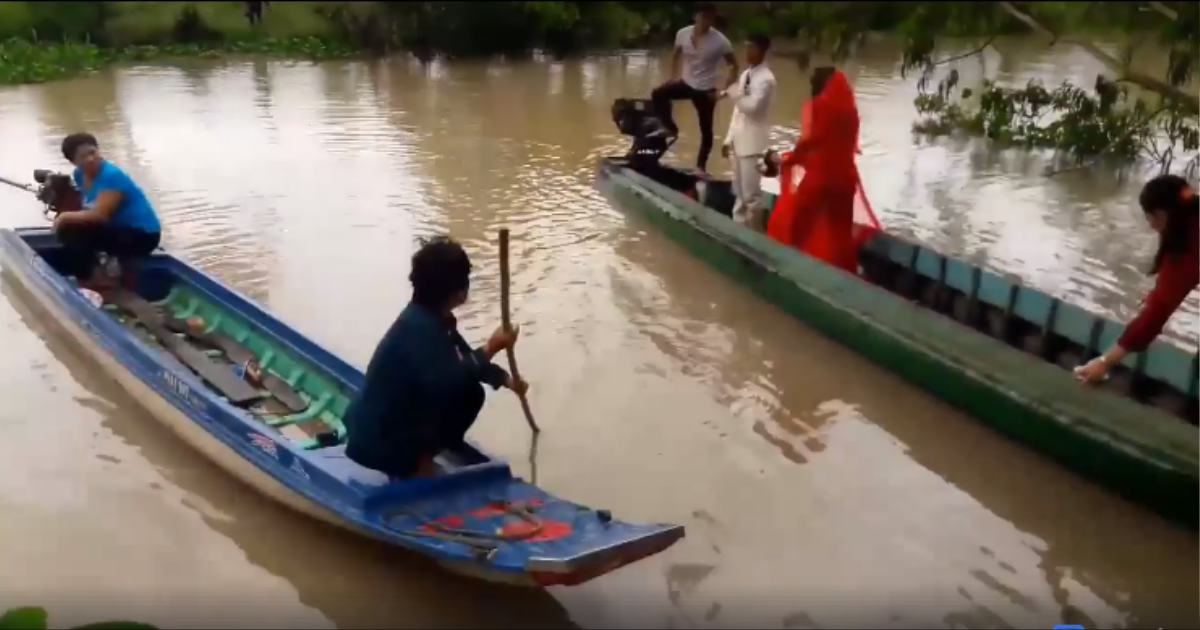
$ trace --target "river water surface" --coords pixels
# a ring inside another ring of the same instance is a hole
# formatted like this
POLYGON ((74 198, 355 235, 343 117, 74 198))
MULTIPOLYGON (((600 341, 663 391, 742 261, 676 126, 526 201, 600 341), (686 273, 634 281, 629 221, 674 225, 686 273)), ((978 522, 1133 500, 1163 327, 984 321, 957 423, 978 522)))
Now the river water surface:
MULTIPOLYGON (((161 429, 72 346, 20 290, 5 283, 0 304, 0 568, 0 605, 45 604, 56 626, 120 615, 177 627, 787 627, 1043 627, 1072 622, 1093 628, 1198 626, 1198 538, 1079 479, 806 329, 605 203, 591 187, 595 158, 625 149, 608 115, 614 97, 643 95, 663 76, 660 56, 631 53, 576 61, 418 65, 407 62, 305 64, 259 61, 132 67, 81 80, 0 91, 0 173, 19 177, 38 167, 66 168, 56 148, 64 133, 86 128, 150 192, 164 219, 166 247, 272 309, 297 328, 361 367, 407 298, 407 268, 416 237, 448 231, 467 245, 478 267, 471 302, 460 316, 471 337, 482 338, 498 321, 495 233, 503 225, 513 229, 515 318, 523 327, 520 355, 543 432, 535 462, 539 484, 628 519, 682 522, 689 536, 670 551, 580 587, 541 593, 478 584, 433 571, 425 563, 315 524, 266 502, 161 429)), ((886 227, 998 269, 1099 312, 1125 318, 1149 285, 1142 271, 1154 246, 1135 205, 1137 185, 1083 171, 1047 178, 1040 162, 960 144, 917 142, 910 133, 914 86, 898 77, 890 53, 849 64, 864 115, 862 173, 886 227)), ((497 394, 471 436, 528 477, 530 438, 513 397, 497 394)), ((1064 50, 1038 57, 993 57, 991 72, 1055 81, 1096 71, 1090 59, 1064 50)), ((807 79, 781 60, 775 117, 780 142, 792 138, 807 79)), ((39 208, 21 192, 0 189, 0 226, 40 224, 39 208)), ((1195 347, 1197 303, 1194 295, 1170 327, 1175 343, 1195 347)), ((684 106, 679 115, 687 135, 695 120, 684 106)), ((688 137, 679 149, 688 162, 696 143, 688 137)))

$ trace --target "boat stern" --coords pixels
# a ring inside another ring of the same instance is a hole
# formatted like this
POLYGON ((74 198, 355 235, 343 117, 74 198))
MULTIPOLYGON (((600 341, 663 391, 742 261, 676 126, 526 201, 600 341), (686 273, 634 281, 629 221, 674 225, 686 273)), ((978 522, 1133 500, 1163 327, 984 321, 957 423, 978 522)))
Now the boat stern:
POLYGON ((597 510, 558 498, 518 479, 510 478, 433 496, 420 501, 390 506, 379 511, 381 524, 399 543, 423 548, 451 570, 494 581, 533 586, 565 586, 578 585, 665 550, 686 535, 683 526, 668 524, 635 524, 616 519, 606 510, 597 510))
MULTIPOLYGON (((578 550, 574 552, 531 556, 525 563, 526 571, 537 585, 545 587, 552 586, 573 586, 586 582, 663 551, 684 537, 685 531, 682 525, 662 524, 637 525, 618 521, 610 521, 589 531, 587 527, 576 543, 578 550)), ((593 515, 604 515, 605 511, 598 511, 593 515)))

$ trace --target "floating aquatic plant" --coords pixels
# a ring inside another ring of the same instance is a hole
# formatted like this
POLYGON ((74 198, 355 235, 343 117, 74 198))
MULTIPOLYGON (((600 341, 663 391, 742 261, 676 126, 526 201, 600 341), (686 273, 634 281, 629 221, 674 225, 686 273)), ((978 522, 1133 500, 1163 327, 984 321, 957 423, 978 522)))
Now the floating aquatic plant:
MULTIPOLYGON (((0 630, 46 630, 47 626, 48 614, 46 610, 40 607, 21 607, 8 610, 0 616, 0 630)), ((78 626, 70 630, 157 630, 155 626, 139 622, 125 621, 106 621, 78 626)))

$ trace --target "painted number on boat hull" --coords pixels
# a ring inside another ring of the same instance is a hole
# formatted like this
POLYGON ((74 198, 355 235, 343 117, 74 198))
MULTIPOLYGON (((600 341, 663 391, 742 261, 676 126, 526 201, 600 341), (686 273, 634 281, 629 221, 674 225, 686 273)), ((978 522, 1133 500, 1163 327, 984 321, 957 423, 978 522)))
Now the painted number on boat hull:
POLYGON ((169 391, 170 391, 191 406, 199 408, 202 407, 201 401, 195 397, 191 388, 179 375, 169 370, 163 370, 162 377, 169 391))

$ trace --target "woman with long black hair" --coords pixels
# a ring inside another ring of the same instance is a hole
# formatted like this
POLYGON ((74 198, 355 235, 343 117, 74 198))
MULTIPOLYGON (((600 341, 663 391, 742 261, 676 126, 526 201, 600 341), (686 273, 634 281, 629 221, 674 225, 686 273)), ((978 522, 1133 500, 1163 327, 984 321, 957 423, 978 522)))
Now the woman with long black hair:
POLYGON ((1151 228, 1159 233, 1159 243, 1149 274, 1157 276, 1155 285, 1138 314, 1127 326, 1117 343, 1102 355, 1075 370, 1076 375, 1085 382, 1096 382, 1106 378, 1111 368, 1121 362, 1127 354, 1144 351, 1161 332, 1169 319, 1188 295, 1200 282, 1200 200, 1184 178, 1174 175, 1161 175, 1146 183, 1139 197, 1139 203, 1151 228))

